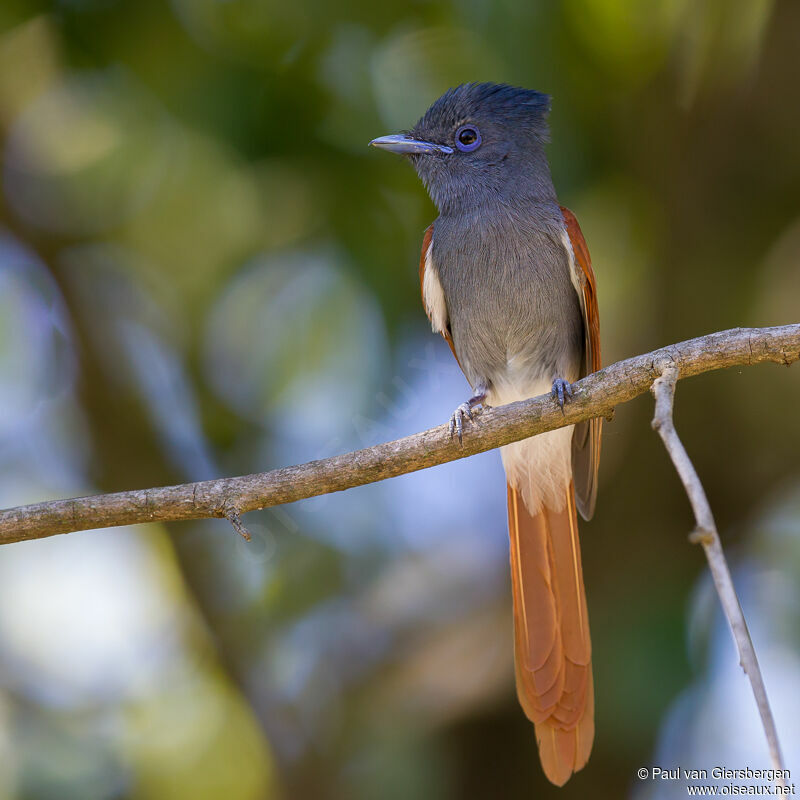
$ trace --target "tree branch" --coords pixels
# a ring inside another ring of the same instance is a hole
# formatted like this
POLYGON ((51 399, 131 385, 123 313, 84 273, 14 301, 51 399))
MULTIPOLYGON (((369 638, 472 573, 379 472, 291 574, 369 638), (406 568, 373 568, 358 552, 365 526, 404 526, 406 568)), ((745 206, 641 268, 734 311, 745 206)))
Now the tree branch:
MULTIPOLYGON (((749 678, 767 741, 772 767, 777 771, 785 771, 778 735, 755 650, 733 583, 710 506, 701 481, 675 428, 673 418, 674 395, 679 372, 673 363, 665 363, 660 376, 653 382, 652 391, 656 401, 652 426, 660 436, 686 490, 696 521, 696 528, 690 535, 690 540, 703 546, 715 586, 738 651, 741 665, 749 678)), ((780 776, 775 779, 778 785, 785 786, 785 780, 780 776)))
POLYGON ((0 511, 0 544, 35 539, 73 531, 139 523, 221 517, 238 522, 243 513, 374 482, 473 455, 520 439, 599 416, 610 416, 615 406, 648 391, 666 363, 674 366, 680 379, 726 367, 771 362, 788 365, 800 358, 800 324, 770 328, 726 330, 680 343, 610 365, 576 383, 574 396, 562 412, 548 395, 484 411, 464 433, 463 445, 450 438, 446 424, 405 438, 330 458, 256 474, 186 484, 39 503, 0 511))

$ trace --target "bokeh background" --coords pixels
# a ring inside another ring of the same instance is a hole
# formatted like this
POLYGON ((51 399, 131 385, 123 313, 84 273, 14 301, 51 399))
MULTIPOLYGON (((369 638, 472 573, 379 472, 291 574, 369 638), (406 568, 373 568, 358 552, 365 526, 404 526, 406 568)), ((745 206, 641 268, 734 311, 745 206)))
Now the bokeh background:
MULTIPOLYGON (((720 328, 797 322, 800 315, 800 4, 791 0, 479 0, 379 3, 362 0, 1 0, 0 22, 0 505, 260 471, 406 435, 444 421, 469 388, 420 308, 417 266, 422 233, 436 213, 408 164, 365 146, 372 137, 409 127, 442 90, 468 80, 507 81, 553 94, 551 162, 561 198, 580 218, 598 276, 605 363, 720 328)), ((590 765, 559 791, 542 779, 533 734, 514 696, 504 481, 497 453, 247 517, 255 541, 248 545, 219 520, 90 532, 4 547, 0 553, 0 796, 1 800, 495 798, 668 798, 685 796, 684 784, 637 781, 639 766, 768 766, 753 702, 704 570, 702 552, 686 542, 691 520, 687 502, 649 421, 652 401, 646 397, 620 408, 605 430, 598 512, 581 536, 594 646, 598 733, 590 765)), ((800 780, 800 370, 770 366, 705 375, 679 384, 676 420, 710 495, 760 656, 789 763, 800 780)))

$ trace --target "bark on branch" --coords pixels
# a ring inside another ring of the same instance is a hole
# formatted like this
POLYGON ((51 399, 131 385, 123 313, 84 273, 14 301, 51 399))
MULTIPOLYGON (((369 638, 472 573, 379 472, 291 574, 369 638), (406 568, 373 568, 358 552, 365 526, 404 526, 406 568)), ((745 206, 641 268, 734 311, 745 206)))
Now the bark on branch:
POLYGON ((548 395, 484 411, 476 426, 467 426, 462 445, 450 438, 447 424, 395 441, 321 460, 245 476, 40 503, 0 511, 0 544, 36 539, 67 532, 138 523, 221 517, 238 523, 237 531, 246 532, 238 518, 243 513, 374 482, 473 455, 523 438, 599 416, 610 416, 615 406, 646 392, 668 364, 675 368, 680 379, 722 368, 768 362, 788 365, 800 358, 800 324, 769 328, 727 330, 683 342, 610 365, 575 384, 575 395, 562 412, 548 395))

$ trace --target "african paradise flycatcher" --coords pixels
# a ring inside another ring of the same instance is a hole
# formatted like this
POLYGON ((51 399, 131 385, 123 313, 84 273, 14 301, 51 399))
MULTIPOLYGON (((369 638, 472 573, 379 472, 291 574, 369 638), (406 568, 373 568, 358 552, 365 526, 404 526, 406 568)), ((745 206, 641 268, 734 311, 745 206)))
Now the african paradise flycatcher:
MULTIPOLYGON (((544 149, 548 136, 549 96, 532 90, 488 83, 461 85, 436 100, 410 133, 376 138, 371 145, 408 156, 440 213, 425 233, 419 269, 423 304, 435 332, 443 334, 474 392, 451 416, 449 429, 461 439, 465 422, 480 405, 500 405, 550 392, 561 407, 572 395, 571 383, 600 368, 599 323, 595 281, 586 245, 574 214, 558 204, 544 149)), ((588 761, 594 737, 594 701, 589 630, 575 509, 588 521, 595 507, 602 420, 594 419, 504 446, 501 452, 507 480, 517 695, 526 715, 534 723, 542 767, 550 781, 561 786, 588 761)))

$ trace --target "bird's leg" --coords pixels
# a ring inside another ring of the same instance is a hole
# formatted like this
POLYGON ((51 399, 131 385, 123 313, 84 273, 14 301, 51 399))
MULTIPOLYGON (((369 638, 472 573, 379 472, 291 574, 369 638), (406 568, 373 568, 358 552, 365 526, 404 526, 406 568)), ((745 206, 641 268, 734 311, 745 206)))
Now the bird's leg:
POLYGON ((450 417, 449 426, 450 438, 456 433, 460 442, 462 442, 464 419, 468 418, 471 422, 479 409, 475 407, 484 407, 488 391, 486 384, 482 383, 475 388, 473 393, 469 400, 459 405, 450 417))
POLYGON ((571 383, 561 378, 557 377, 553 379, 552 385, 551 394, 558 404, 563 412, 565 401, 567 399, 572 399, 573 395, 573 391, 571 383))

